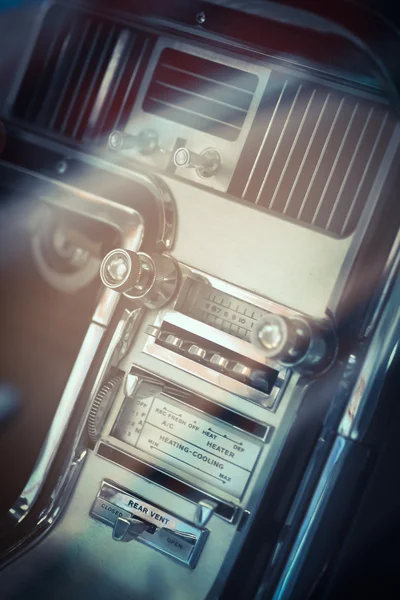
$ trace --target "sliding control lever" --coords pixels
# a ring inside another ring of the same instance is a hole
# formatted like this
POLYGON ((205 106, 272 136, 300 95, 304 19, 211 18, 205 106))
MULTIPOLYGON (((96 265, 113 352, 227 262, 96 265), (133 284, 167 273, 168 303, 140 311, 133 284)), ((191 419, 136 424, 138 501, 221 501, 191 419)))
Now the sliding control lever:
POLYGON ((127 518, 118 516, 114 524, 112 536, 115 541, 129 542, 130 541, 137 538, 139 536, 144 532, 149 529, 148 523, 136 518, 127 518))
POLYGON ((256 323, 252 336, 252 340, 255 346, 262 350, 266 359, 272 359, 284 366, 295 370, 304 375, 314 374, 327 370, 336 356, 337 342, 334 331, 326 323, 315 323, 303 317, 285 317, 271 313, 256 323))
POLYGON ((184 147, 180 147, 174 152, 173 160, 176 167, 181 168, 195 168, 199 176, 206 177, 210 177, 216 174, 221 165, 221 157, 217 150, 210 148, 203 151, 199 154, 191 151, 184 147))
POLYGON ((142 252, 136 252, 124 249, 115 249, 108 253, 101 263, 100 274, 103 284, 109 288, 122 293, 127 297, 149 308, 158 308, 164 305, 171 299, 177 288, 180 273, 178 264, 172 257, 161 254, 149 255, 142 252))

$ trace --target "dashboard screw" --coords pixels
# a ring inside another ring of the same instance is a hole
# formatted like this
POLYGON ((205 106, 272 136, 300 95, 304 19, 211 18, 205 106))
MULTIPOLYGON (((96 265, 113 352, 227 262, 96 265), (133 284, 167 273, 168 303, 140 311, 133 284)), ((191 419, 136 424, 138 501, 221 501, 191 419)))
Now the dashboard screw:
POLYGON ((206 22, 206 15, 204 11, 202 11, 198 13, 197 12, 196 19, 197 24, 202 25, 206 22))
POLYGON ((57 173, 61 175, 65 173, 66 172, 68 168, 68 164, 66 160, 63 159, 63 160, 58 161, 56 165, 56 169, 57 173))

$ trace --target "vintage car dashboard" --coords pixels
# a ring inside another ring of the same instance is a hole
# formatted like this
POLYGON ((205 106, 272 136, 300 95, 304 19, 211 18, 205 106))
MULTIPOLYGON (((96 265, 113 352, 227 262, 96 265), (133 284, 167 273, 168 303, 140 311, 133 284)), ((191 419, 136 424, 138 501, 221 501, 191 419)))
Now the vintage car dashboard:
MULTIPOLYGON (((9 515, 16 527, 6 539, 0 585, 10 599, 21 592, 21 574, 57 567, 63 580, 61 592, 53 581, 40 597, 99 597, 169 598, 222 598, 232 584, 241 598, 251 595, 234 582, 243 566, 243 553, 256 552, 257 531, 263 533, 256 582, 287 539, 279 537, 315 442, 330 442, 321 433, 327 414, 337 411, 329 426, 332 445, 336 426, 352 427, 341 419, 364 361, 374 329, 377 284, 393 274, 395 223, 390 224, 391 192, 398 163, 400 132, 397 113, 359 55, 337 64, 262 47, 258 32, 253 43, 206 26, 214 6, 177 18, 124 10, 118 4, 57 2, 42 4, 30 29, 31 39, 2 110, 6 133, 0 166, 6 186, 18 194, 35 193, 44 215, 79 215, 84 222, 95 221, 113 232, 108 245, 99 243, 91 258, 61 272, 47 257, 39 234, 32 238, 38 269, 51 285, 72 292, 101 272, 102 285, 99 303, 33 475, 9 515), (266 324, 279 339, 263 339, 266 324), (378 234, 388 222, 385 241, 378 234), (367 266, 373 251, 374 267, 367 266)), ((219 7, 216 15, 243 20, 219 7)))

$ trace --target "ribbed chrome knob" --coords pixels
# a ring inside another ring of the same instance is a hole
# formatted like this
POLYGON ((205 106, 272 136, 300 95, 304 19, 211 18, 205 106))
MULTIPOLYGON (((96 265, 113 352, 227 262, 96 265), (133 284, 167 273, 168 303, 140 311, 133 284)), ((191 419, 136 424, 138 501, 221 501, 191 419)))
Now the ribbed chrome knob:
POLYGON ((149 308, 159 308, 170 300, 177 287, 179 276, 179 266, 172 257, 160 254, 151 256, 143 252, 138 253, 123 249, 115 249, 108 253, 101 263, 100 274, 102 282, 109 288, 122 293, 127 297, 149 308))
POLYGON ((116 249, 109 252, 103 260, 100 269, 100 276, 103 284, 110 288, 122 293, 137 285, 140 280, 142 271, 141 261, 139 255, 135 252, 123 249, 116 249))
POLYGON ((331 365, 336 353, 336 337, 331 327, 326 323, 315 323, 304 317, 285 317, 271 313, 259 321, 254 328, 252 335, 252 340, 255 345, 262 350, 266 358, 275 360, 284 366, 292 368, 303 374, 309 374, 324 371, 331 365))

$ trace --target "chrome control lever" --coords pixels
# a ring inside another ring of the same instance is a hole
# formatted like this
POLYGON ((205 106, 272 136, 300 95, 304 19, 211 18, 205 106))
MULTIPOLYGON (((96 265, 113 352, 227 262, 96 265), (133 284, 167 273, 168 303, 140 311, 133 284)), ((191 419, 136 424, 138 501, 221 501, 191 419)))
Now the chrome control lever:
POLYGON ((177 288, 180 273, 178 265, 172 257, 161 254, 149 255, 142 252, 135 252, 124 249, 115 249, 108 253, 102 262, 100 269, 100 276, 104 285, 111 289, 122 293, 127 297, 148 308, 158 308, 164 305, 171 299, 177 288))
POLYGON ((127 134, 118 130, 113 131, 109 136, 108 141, 108 146, 111 150, 116 151, 134 149, 136 149, 143 154, 150 154, 158 149, 158 136, 157 132, 151 129, 146 129, 135 135, 127 134))
POLYGON ((199 154, 191 151, 184 147, 180 147, 174 152, 173 160, 176 167, 181 168, 195 168, 198 174, 203 177, 210 177, 216 174, 221 165, 221 157, 217 150, 210 148, 203 151, 199 154))
POLYGON ((133 518, 118 517, 114 523, 112 535, 113 539, 117 541, 128 542, 135 539, 147 529, 149 525, 139 519, 133 518))
POLYGON ((195 524, 201 527, 205 527, 217 507, 217 502, 207 499, 201 499, 196 506, 194 520, 195 524))

